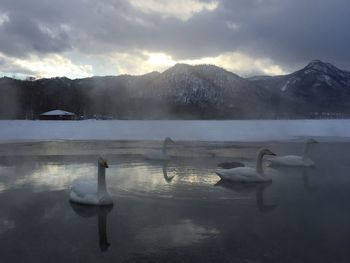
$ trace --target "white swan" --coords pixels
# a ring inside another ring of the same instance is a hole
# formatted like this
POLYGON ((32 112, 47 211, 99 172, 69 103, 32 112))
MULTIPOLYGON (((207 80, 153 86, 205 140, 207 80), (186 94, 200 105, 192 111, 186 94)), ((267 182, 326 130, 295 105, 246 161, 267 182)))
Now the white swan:
POLYGON ((304 145, 303 154, 302 156, 292 155, 280 156, 273 158, 269 159, 270 162, 270 166, 294 166, 305 167, 314 166, 314 162, 310 159, 308 155, 310 147, 312 144, 319 143, 315 140, 310 138, 306 140, 304 145))
POLYGON ((75 203, 87 205, 112 205, 113 201, 110 196, 106 189, 105 172, 105 168, 109 168, 107 162, 103 158, 99 158, 98 163, 98 176, 97 180, 78 180, 73 183, 70 194, 70 200, 75 203))
POLYGON ((216 173, 221 179, 235 182, 256 183, 268 182, 271 181, 271 178, 267 178, 264 174, 262 164, 262 160, 264 155, 276 155, 268 149, 262 149, 258 151, 256 162, 256 168, 246 167, 239 167, 228 169, 224 169, 216 171, 216 173))
POLYGON ((165 161, 166 160, 170 160, 170 156, 167 153, 167 145, 170 143, 175 144, 175 143, 171 138, 167 137, 164 140, 161 152, 156 152, 150 153, 146 155, 147 159, 154 160, 161 160, 165 161))

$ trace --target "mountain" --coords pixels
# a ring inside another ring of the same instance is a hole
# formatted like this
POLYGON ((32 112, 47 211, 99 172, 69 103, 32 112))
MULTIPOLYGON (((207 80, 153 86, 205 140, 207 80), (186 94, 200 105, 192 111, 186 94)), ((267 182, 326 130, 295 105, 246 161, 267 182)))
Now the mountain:
POLYGON ((106 115, 124 119, 233 119, 262 118, 303 118, 325 113, 350 114, 350 73, 339 69, 330 64, 315 60, 302 69, 288 75, 276 76, 263 76, 244 78, 214 65, 202 65, 192 66, 184 64, 177 64, 162 73, 154 72, 139 76, 124 75, 116 76, 95 77, 73 80, 66 78, 58 78, 22 81, 9 78, 0 78, 0 118, 36 118, 40 113, 55 109, 67 110, 83 116, 106 115))
POLYGON ((271 90, 278 97, 289 105, 294 105, 294 107, 299 109, 300 112, 344 112, 350 107, 350 72, 341 70, 329 63, 325 63, 319 60, 313 60, 306 67, 291 74, 282 76, 270 77, 265 76, 261 78, 255 77, 249 79, 252 83, 265 89, 271 90))
POLYGON ((256 114, 258 108, 266 106, 263 98, 269 97, 269 92, 264 90, 258 89, 255 85, 233 73, 213 65, 204 65, 192 66, 184 64, 178 64, 167 70, 154 79, 151 86, 147 91, 152 90, 149 94, 152 97, 158 95, 171 107, 171 111, 181 115, 191 114, 200 115, 204 118, 225 118, 225 116, 237 117, 242 116, 248 117, 256 114), (252 105, 249 107, 245 106, 252 105))

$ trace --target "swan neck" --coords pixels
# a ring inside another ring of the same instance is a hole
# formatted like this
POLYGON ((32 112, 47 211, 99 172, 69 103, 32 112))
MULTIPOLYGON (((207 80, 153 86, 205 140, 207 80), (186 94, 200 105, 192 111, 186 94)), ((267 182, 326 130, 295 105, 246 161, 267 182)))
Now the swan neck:
POLYGON ((98 193, 102 192, 100 191, 105 191, 106 189, 105 171, 105 167, 104 166, 99 164, 98 167, 98 193))
POLYGON ((261 151, 260 150, 257 156, 256 163, 256 167, 257 173, 262 174, 263 174, 263 170, 262 161, 263 157, 265 154, 261 151))
POLYGON ((304 145, 302 157, 303 160, 307 160, 308 158, 309 153, 310 143, 306 142, 304 145))
POLYGON ((164 155, 168 154, 167 153, 167 142, 166 140, 163 142, 162 153, 164 155))

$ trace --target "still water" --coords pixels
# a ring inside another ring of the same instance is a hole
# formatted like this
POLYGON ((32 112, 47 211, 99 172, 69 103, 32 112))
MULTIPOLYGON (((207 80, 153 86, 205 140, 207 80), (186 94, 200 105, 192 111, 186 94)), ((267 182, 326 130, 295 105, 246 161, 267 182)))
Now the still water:
POLYGON ((157 142, 57 142, 9 144, 1 145, 0 153, 0 262, 336 262, 350 262, 350 144, 345 142, 323 142, 312 148, 311 157, 316 163, 316 167, 307 169, 280 169, 265 168, 274 181, 268 185, 222 184, 216 174, 217 164, 230 161, 242 162, 249 166, 254 166, 256 150, 266 146, 278 154, 299 154, 303 145, 300 141, 285 143, 181 143, 168 150, 173 158, 167 162, 148 160, 147 153, 160 150, 157 142), (101 154, 107 158, 109 167, 106 171, 107 185, 114 202, 114 207, 103 208, 74 205, 69 202, 70 185, 77 178, 97 178, 97 157, 101 154))

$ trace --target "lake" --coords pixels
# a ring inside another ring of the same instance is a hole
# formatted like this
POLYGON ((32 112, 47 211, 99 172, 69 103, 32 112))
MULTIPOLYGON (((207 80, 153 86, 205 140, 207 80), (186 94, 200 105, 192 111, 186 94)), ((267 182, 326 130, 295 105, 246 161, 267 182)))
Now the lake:
POLYGON ((0 146, 0 262, 246 262, 350 262, 350 161, 350 142, 343 141, 319 143, 312 148, 311 157, 317 164, 314 168, 266 168, 266 173, 272 177, 272 183, 267 185, 227 184, 218 183, 220 178, 214 173, 219 163, 237 161, 254 167, 256 151, 266 146, 278 154, 300 154, 302 147, 301 139, 285 142, 180 142, 168 149, 172 159, 167 162, 148 160, 148 154, 161 148, 158 141, 60 141, 9 143, 0 146), (93 207, 76 205, 69 202, 70 185, 77 178, 97 178, 97 161, 99 154, 107 158, 109 167, 106 171, 107 186, 114 201, 113 207, 93 207))

